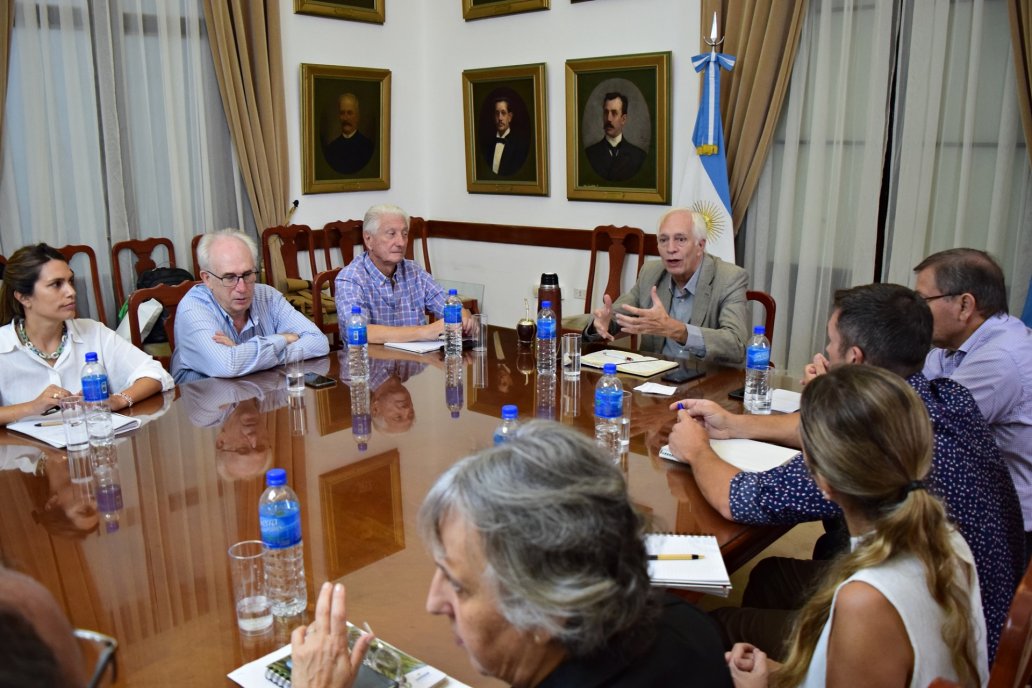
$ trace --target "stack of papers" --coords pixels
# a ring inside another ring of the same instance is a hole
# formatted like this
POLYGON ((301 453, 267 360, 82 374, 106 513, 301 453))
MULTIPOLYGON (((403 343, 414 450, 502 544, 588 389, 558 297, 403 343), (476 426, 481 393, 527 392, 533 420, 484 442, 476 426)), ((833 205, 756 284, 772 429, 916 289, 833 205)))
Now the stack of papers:
POLYGON ((649 377, 678 366, 677 362, 659 359, 627 351, 610 349, 606 349, 581 357, 582 365, 597 368, 603 368, 606 363, 613 363, 617 365, 618 372, 643 377, 649 377))
POLYGON ((731 589, 731 582, 715 536, 664 534, 648 534, 645 541, 646 549, 649 556, 649 573, 652 584, 656 586, 683 589, 727 597, 731 589))
MULTIPOLYGON (((8 424, 7 429, 29 436, 57 448, 66 448, 66 436, 60 412, 47 415, 40 415, 27 417, 17 422, 8 424)), ((129 432, 141 426, 141 420, 116 413, 111 414, 113 428, 115 435, 129 432)))
POLYGON ((404 342, 385 342, 384 346, 414 353, 423 354, 437 350, 444 346, 444 339, 435 339, 433 340, 427 340, 404 342))
MULTIPOLYGON (((730 439, 724 440, 712 439, 709 444, 713 450, 721 459, 743 471, 750 472, 761 472, 782 465, 797 454, 798 450, 769 443, 746 439, 730 439)), ((660 450, 659 457, 671 461, 678 461, 671 452, 668 445, 664 445, 660 450)))

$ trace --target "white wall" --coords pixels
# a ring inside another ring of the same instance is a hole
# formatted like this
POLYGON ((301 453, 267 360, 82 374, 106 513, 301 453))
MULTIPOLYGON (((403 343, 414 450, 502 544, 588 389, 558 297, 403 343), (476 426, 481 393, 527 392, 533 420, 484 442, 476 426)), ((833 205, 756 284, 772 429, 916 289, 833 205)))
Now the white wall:
MULTIPOLYGON (((671 50, 672 200, 677 200, 701 85, 689 61, 698 51, 700 32, 699 0, 600 0, 572 5, 568 0, 551 0, 551 10, 464 22, 460 0, 386 0, 386 24, 378 25, 293 14, 291 1, 281 3, 290 159, 291 197, 302 200, 293 221, 317 227, 330 220, 360 217, 370 204, 384 202, 399 204, 412 214, 432 219, 589 229, 600 224, 633 225, 651 232, 667 206, 573 201, 566 200, 565 60, 671 50), (392 74, 391 189, 384 191, 301 196, 299 66, 301 62, 391 69, 392 74), (549 157, 550 196, 542 197, 466 193, 461 80, 462 70, 545 62, 549 157)), ((485 305, 492 323, 513 324, 522 312, 522 301, 543 270, 559 273, 564 294, 564 315, 579 312, 584 302, 573 298, 575 288, 584 289, 588 269, 586 254, 578 251, 561 251, 474 242, 434 240, 431 245, 431 261, 435 278, 485 284, 485 305)))

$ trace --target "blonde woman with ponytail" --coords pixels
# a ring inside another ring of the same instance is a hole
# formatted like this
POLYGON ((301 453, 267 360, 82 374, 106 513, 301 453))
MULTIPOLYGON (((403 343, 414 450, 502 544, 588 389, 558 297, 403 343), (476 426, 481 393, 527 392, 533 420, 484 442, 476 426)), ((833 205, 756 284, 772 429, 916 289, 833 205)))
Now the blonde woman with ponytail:
POLYGON ((988 677, 984 621, 973 559, 965 540, 951 527, 940 502, 923 485, 931 465, 932 433, 924 403, 900 377, 872 366, 842 366, 810 382, 803 393, 800 431, 805 459, 819 487, 842 508, 852 539, 852 551, 837 559, 796 620, 783 666, 768 660, 765 653, 749 644, 737 643, 727 657, 735 686, 926 686, 939 675, 969 686, 983 685, 988 677))

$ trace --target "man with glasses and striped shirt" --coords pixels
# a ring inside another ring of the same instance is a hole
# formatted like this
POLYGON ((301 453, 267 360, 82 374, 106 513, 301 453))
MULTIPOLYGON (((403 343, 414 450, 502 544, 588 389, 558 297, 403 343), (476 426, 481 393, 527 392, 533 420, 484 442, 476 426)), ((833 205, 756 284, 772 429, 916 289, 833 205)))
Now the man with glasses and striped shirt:
POLYGON ((749 336, 746 295, 748 276, 745 270, 706 253, 707 230, 705 217, 685 207, 669 210, 661 219, 657 233, 660 261, 645 262, 633 288, 614 302, 604 294, 603 305, 593 312, 594 317, 584 330, 584 341, 612 340, 617 335, 641 335, 640 350, 646 353, 659 353, 676 358, 693 356, 699 359, 738 365, 744 360, 746 342, 749 336))
POLYGON ((274 287, 257 283, 257 247, 252 238, 240 230, 228 229, 204 235, 198 246, 198 260, 203 284, 194 286, 184 297, 177 309, 175 325, 175 344, 171 372, 177 384, 202 377, 238 377, 283 364, 288 346, 301 346, 305 359, 327 355, 329 351, 327 338, 314 324, 298 311, 274 287))

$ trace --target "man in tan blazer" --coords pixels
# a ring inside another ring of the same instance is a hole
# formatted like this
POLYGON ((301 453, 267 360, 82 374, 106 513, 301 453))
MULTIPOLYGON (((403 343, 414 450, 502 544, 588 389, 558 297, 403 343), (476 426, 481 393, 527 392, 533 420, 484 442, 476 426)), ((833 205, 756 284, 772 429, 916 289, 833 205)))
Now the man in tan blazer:
POLYGON ((693 356, 699 359, 726 364, 740 365, 744 359, 745 345, 748 338, 746 295, 748 275, 743 269, 705 253, 706 225, 704 216, 684 207, 667 211, 660 221, 657 237, 661 261, 648 261, 643 267, 633 288, 614 303, 607 295, 603 297, 604 304, 593 312, 594 319, 584 330, 585 341, 611 340, 618 334, 641 335, 640 348, 642 352, 665 355, 676 358, 693 356))

